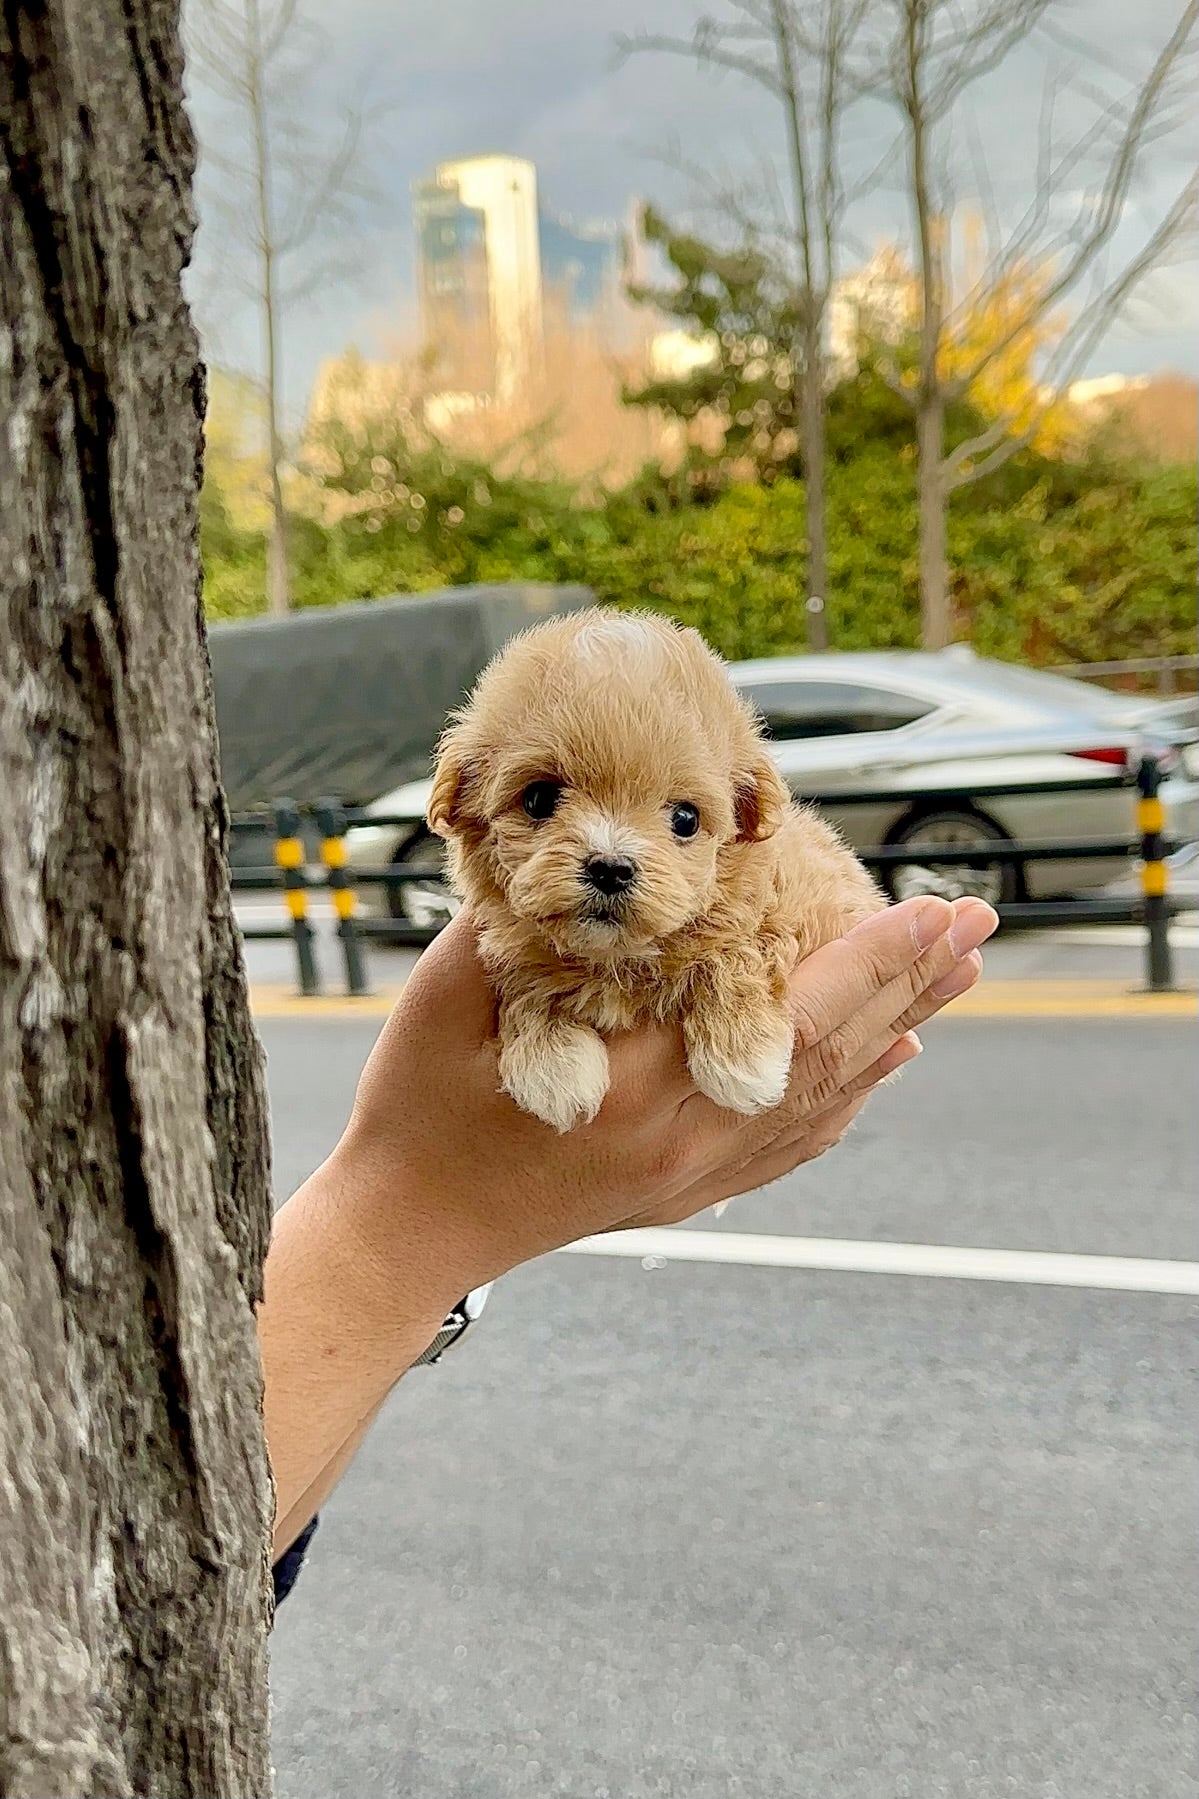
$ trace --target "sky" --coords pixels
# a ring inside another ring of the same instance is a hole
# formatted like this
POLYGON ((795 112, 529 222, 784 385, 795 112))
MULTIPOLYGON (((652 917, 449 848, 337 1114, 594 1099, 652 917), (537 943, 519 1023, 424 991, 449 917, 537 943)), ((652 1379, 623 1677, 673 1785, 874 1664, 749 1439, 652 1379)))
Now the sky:
MULTIPOLYGON (((782 151, 781 127, 770 97, 733 73, 715 79, 686 60, 644 54, 620 61, 615 38, 645 30, 689 34, 701 6, 694 0, 387 0, 299 0, 320 32, 284 81, 277 105, 278 164, 287 171, 292 134, 327 145, 337 141, 339 108, 363 94, 372 115, 360 159, 374 191, 346 230, 323 218, 293 271, 299 276, 321 264, 314 286, 288 306, 282 338, 288 416, 299 417, 319 362, 355 342, 366 354, 388 353, 417 333, 410 185, 440 161, 493 150, 534 160, 543 203, 577 222, 621 221, 638 195, 702 227, 703 199, 687 164, 717 181, 742 180, 782 151)), ((191 290, 210 361, 255 372, 260 362, 257 312, 241 291, 250 263, 237 224, 245 209, 237 117, 193 66, 190 97, 202 154, 198 199, 200 220, 191 290)), ((997 213, 1011 218, 1030 192, 1043 88, 1051 64, 1065 82, 1082 75, 1081 53, 1040 40, 1022 44, 973 96, 970 118, 957 121, 950 155, 961 197, 968 204, 981 156, 997 213)), ((1199 368, 1194 316, 1196 264, 1192 260, 1164 270, 1091 358, 1086 374, 1199 368)), ((1177 18, 1182 0, 1072 0, 1057 15, 1096 60, 1090 73, 1113 91, 1145 69, 1177 18)), ((851 267, 879 243, 907 240, 905 195, 886 170, 853 212, 843 263, 851 267)), ((1187 140, 1157 147, 1128 209, 1115 250, 1128 250, 1186 177, 1187 140)), ((860 173, 886 157, 896 122, 883 108, 868 106, 852 121, 846 136, 845 165, 860 173)), ((1057 111, 1066 133, 1089 114, 1067 94, 1057 111)), ((203 0, 185 0, 185 18, 200 29, 203 0)), ((731 11, 730 0, 707 0, 714 13, 731 11)))

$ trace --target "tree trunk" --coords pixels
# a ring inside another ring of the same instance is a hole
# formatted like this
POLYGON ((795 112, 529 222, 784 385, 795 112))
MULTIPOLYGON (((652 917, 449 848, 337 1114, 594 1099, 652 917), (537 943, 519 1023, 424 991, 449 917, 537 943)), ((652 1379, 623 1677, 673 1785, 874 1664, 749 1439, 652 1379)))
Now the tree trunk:
POLYGON ((180 277, 191 243, 192 138, 182 107, 176 0, 5 0, 0 15, 0 1079, 0 1793, 15 1799, 269 1795, 266 1665, 271 1497, 260 1419, 260 1371, 253 1322, 270 1217, 262 1071, 230 909, 212 704, 199 593, 197 510, 203 383, 180 277))
POLYGON ((266 362, 266 386, 270 475, 271 520, 267 559, 268 609, 273 616, 286 616, 292 608, 286 508, 282 485, 283 447, 279 424, 280 408, 280 375, 273 250, 267 249, 263 259, 263 309, 266 362))
POLYGON ((278 464, 274 464, 272 472, 272 518, 267 550, 267 567, 268 609, 273 616, 286 616, 291 608, 289 561, 288 556, 286 515, 278 471, 278 464))
POLYGON ((946 527, 948 498, 943 473, 944 412, 940 399, 936 395, 923 404, 918 416, 918 488, 919 568, 922 646, 929 651, 943 648, 953 640, 949 598, 946 527))
POLYGON ((946 532, 947 488, 944 469, 945 396, 940 367, 946 300, 947 220, 935 210, 934 183, 930 177, 929 102, 925 91, 933 49, 934 9, 923 0, 903 0, 903 104, 908 126, 908 160, 913 218, 920 256, 919 381, 916 396, 918 458, 918 512, 921 645, 930 651, 947 646, 951 636, 948 584, 946 532))
POLYGON ((805 344, 801 396, 801 433, 805 488, 806 527, 808 543, 806 613, 808 649, 813 652, 823 652, 829 648, 827 604, 828 582, 825 474, 825 401, 819 332, 805 344))
POLYGON ((254 150, 255 185, 266 393, 271 519, 267 556, 267 602, 271 615, 286 616, 291 606, 287 522, 281 475, 283 453, 280 426, 280 393, 281 381, 276 257, 270 148, 263 81, 263 47, 259 0, 246 0, 246 93, 250 112, 254 150))

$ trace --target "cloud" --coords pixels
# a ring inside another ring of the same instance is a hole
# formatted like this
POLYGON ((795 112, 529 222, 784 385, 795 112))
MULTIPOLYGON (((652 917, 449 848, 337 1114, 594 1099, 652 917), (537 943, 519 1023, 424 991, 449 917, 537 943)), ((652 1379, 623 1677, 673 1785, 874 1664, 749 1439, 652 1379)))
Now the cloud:
MULTIPOLYGON (((528 156, 537 163, 544 202, 579 219, 621 219, 636 194, 678 211, 694 197, 664 155, 670 145, 729 178, 750 170, 780 148, 779 126, 767 96, 735 76, 713 81, 683 59, 639 57, 616 67, 614 37, 643 29, 688 33, 701 7, 696 0, 507 0, 502 8, 492 0, 340 0, 335 10, 306 1, 330 39, 311 113, 333 129, 339 95, 366 87, 386 109, 372 141, 371 172, 380 199, 347 270, 291 314, 284 334, 291 412, 300 408, 318 362, 355 338, 368 344, 411 316, 414 260, 410 191, 412 182, 441 160, 492 149, 528 156)), ((1023 45, 971 100, 973 118, 954 135, 953 158, 958 181, 971 185, 972 143, 981 143, 997 208, 1008 216, 1025 201, 1031 181, 1043 80, 1054 67, 1065 81, 1078 73, 1082 50, 1044 41, 1023 45)), ((1075 25, 1110 67, 1099 78, 1115 85, 1140 73, 1176 19, 1174 0, 1088 0, 1075 25)), ((227 278, 229 256, 201 191, 201 230, 194 290, 201 321, 219 357, 253 367, 259 331, 252 310, 234 296, 227 278)), ((1143 363, 1196 367, 1185 282, 1174 270, 1156 283, 1157 304, 1097 353, 1096 368, 1143 363)), ((883 181, 857 212, 857 236, 861 245, 906 234, 905 201, 897 180, 883 181)), ((885 147, 894 123, 875 107, 847 136, 847 154, 858 169, 870 165, 885 147)), ((1143 219, 1177 181, 1177 156, 1166 149, 1136 200, 1143 219)), ((201 141, 218 131, 219 111, 201 91, 194 101, 201 141)), ((1135 209, 1127 221, 1127 245, 1139 229, 1135 209)), ((1082 115, 1064 102, 1063 124, 1082 115)))

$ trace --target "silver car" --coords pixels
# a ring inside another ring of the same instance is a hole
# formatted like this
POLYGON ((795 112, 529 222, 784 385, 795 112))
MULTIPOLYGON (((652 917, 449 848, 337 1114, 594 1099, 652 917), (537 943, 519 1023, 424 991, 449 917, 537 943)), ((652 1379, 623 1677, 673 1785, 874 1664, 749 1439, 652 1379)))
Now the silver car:
MULTIPOLYGON (((920 847, 984 849, 991 843, 1133 838, 1135 809, 1128 776, 1146 745, 1163 748, 1171 771, 1163 786, 1167 834, 1180 843, 1199 839, 1199 750, 1194 743, 1195 701, 1165 702, 1109 692, 1076 680, 982 658, 957 646, 941 653, 875 652, 780 658, 732 665, 732 678, 763 716, 780 770, 797 796, 815 800, 855 847, 911 846, 913 859, 888 865, 883 877, 895 898, 931 891, 951 897, 973 892, 994 903, 1047 898, 1105 885, 1129 869, 1127 857, 951 865, 920 862, 920 847)), ((354 827, 350 835, 350 858, 357 868, 381 870, 396 862, 429 878, 363 889, 368 908, 420 929, 443 923, 455 907, 441 882, 442 847, 423 825, 430 783, 416 782, 391 791, 366 810, 399 822, 354 827)))

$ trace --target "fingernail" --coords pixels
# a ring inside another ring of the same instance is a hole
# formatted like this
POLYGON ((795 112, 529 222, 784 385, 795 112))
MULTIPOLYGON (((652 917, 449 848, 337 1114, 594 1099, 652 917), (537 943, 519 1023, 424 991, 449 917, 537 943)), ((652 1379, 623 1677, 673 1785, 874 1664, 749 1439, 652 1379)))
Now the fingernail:
POLYGON ((888 1079, 923 1053, 923 1044, 913 1031, 895 1043, 883 1059, 881 1065, 881 1079, 888 1079))
POLYGON ((955 955, 959 958, 980 947, 996 930, 999 920, 993 909, 983 901, 975 901, 959 909, 955 914, 949 932, 950 943, 955 955))
POLYGON ((929 990, 933 998, 940 1000, 949 1000, 967 991, 977 980, 983 966, 981 957, 976 950, 972 950, 960 960, 951 972, 929 990))
POLYGON ((953 922, 953 910, 947 901, 932 897, 925 899, 911 920, 911 936, 915 948, 920 951, 928 949, 942 937, 953 922))

